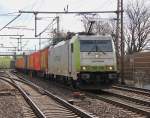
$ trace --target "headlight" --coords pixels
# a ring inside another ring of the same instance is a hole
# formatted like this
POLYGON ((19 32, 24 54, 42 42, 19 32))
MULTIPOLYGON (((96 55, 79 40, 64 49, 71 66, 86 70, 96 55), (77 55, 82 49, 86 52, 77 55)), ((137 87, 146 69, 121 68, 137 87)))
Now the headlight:
POLYGON ((96 54, 95 57, 98 58, 100 56, 96 54))
POLYGON ((83 70, 86 70, 86 67, 82 67, 83 70))
POLYGON ((110 66, 109 69, 110 70, 112 70, 114 68, 110 66))

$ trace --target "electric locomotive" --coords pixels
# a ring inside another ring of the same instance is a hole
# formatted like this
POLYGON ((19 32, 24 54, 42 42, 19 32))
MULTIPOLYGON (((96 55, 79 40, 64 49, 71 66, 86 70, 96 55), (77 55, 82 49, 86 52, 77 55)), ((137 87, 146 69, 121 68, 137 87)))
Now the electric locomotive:
POLYGON ((71 82, 74 86, 89 86, 94 85, 94 86, 98 85, 99 86, 104 84, 105 83, 112 83, 118 81, 117 74, 116 56, 115 49, 112 38, 111 36, 107 36, 89 35, 76 35, 71 38, 71 39, 64 41, 59 42, 59 43, 54 46, 49 48, 48 61, 48 73, 54 77, 54 78, 64 80, 67 82, 71 82))

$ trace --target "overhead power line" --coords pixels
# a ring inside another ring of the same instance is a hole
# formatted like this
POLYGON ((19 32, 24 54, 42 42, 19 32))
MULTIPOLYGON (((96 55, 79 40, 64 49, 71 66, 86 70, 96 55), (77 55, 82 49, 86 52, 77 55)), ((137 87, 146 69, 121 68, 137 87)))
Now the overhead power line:
POLYGON ((53 23, 56 19, 55 17, 49 25, 48 23, 48 26, 42 31, 38 34, 36 35, 37 37, 43 34, 53 23))
POLYGON ((19 14, 15 17, 3 27, 0 29, 0 31, 1 31, 14 21, 21 15, 21 13, 19 14))
POLYGON ((7 34, 9 35, 0 35, 1 36, 7 36, 5 37, 9 36, 7 37, 12 36, 17 36, 21 37, 25 35, 17 35, 9 34, 11 35, 7 34))
POLYGON ((6 13, 0 14, 0 16, 17 16, 14 14, 18 14, 18 12, 9 12, 11 13, 6 13))
POLYGON ((33 31, 35 29, 31 28, 27 28, 15 27, 6 27, 4 28, 11 29, 17 29, 28 30, 32 30, 33 31))
POLYGON ((16 49, 18 47, 13 47, 4 46, 0 47, 1 48, 15 48, 16 49))
MULTIPOLYGON (((50 38, 40 37, 41 38, 35 37, 37 38, 33 37, 26 37, 24 38, 20 38, 23 39, 52 39, 54 38, 50 38)), ((19 39, 17 38, 11 37, 11 39, 19 39)))

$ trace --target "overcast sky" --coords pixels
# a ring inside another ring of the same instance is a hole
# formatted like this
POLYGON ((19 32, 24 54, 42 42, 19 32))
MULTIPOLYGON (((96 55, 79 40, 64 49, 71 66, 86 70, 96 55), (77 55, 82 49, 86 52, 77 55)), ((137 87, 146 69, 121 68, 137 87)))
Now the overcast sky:
MULTIPOLYGON (((0 28, 4 26, 12 19, 17 15, 19 10, 32 11, 32 10, 37 11, 63 11, 66 6, 68 5, 69 7, 68 11, 95 11, 112 10, 116 10, 117 6, 117 0, 0 0, 0 28), (10 13, 9 15, 7 14, 10 13)), ((84 30, 83 26, 81 22, 81 18, 77 15, 59 15, 60 17, 60 29, 62 29, 66 31, 73 31, 77 32, 82 31, 84 30)), ((13 27, 16 26, 34 29, 34 15, 32 14, 22 14, 19 18, 9 25, 9 27, 13 27)), ((25 30, 7 29, 3 29, 0 33, 1 34, 22 34, 26 36, 24 37, 34 37, 34 31, 25 30)), ((38 33, 42 31, 52 20, 52 18, 47 18, 49 19, 44 19, 40 21, 38 21, 38 33)), ((16 42, 17 40, 8 39, 5 37, 0 37, 0 43, 7 42, 5 45, 12 46, 16 46, 16 42)), ((38 49, 38 41, 28 41, 28 44, 27 40, 23 40, 23 44, 27 43, 26 48, 30 49, 34 49, 35 45, 38 49)), ((107 14, 108 15, 101 14, 101 17, 108 18, 111 16, 107 14)), ((48 15, 43 15, 41 16, 48 17, 53 17, 57 15, 53 15, 47 14, 48 15)), ((129 1, 134 1, 132 0, 124 0, 124 4, 126 5, 129 1)), ((47 37, 46 33, 43 37, 47 37)), ((37 15, 39 17, 42 15, 37 15)), ((149 2, 149 0, 145 1, 149 2)), ((110 15, 113 16, 113 14, 110 15)), ((55 29, 55 24, 54 27, 55 29)))
MULTIPOLYGON (((116 6, 117 0, 0 0, 0 14, 17 12, 20 10, 26 10, 49 11, 63 11, 66 6, 68 5, 69 7, 69 11, 95 11, 100 10, 98 11, 107 10, 116 10, 116 6)), ((77 31, 82 27, 78 24, 76 24, 75 20, 80 20, 80 18, 78 16, 74 15, 61 15, 61 27, 66 30, 70 30, 77 31)), ((22 14, 20 18, 19 18, 13 23, 11 24, 22 25, 20 24, 25 25, 25 23, 29 24, 30 27, 32 27, 29 23, 33 24, 31 20, 33 20, 33 15, 26 14, 22 14)), ((1 16, 0 22, 0 26, 2 26, 14 17, 10 16, 1 16)), ((48 15, 46 16, 50 16, 52 15, 48 15)))

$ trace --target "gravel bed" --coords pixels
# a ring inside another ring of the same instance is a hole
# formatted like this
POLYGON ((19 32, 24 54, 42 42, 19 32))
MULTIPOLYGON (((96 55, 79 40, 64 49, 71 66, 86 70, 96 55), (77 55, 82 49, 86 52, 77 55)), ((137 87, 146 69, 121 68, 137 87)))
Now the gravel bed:
POLYGON ((0 118, 23 118, 23 115, 21 107, 19 106, 15 96, 0 96, 0 118))
POLYGON ((90 112, 94 113, 100 116, 100 118, 132 118, 137 117, 135 118, 140 117, 142 116, 136 115, 135 114, 135 113, 128 111, 126 111, 120 108, 118 108, 114 106, 113 106, 110 104, 99 100, 87 98, 87 101, 91 101, 92 102, 88 104, 83 102, 76 103, 76 105, 89 111, 90 112))
POLYGON ((100 100, 94 99, 87 97, 86 97, 82 100, 83 99, 73 98, 72 93, 73 95, 73 91, 61 88, 60 88, 53 83, 51 83, 48 79, 40 78, 35 77, 31 78, 27 76, 25 76, 26 78, 27 79, 41 87, 47 90, 66 100, 71 100, 72 98, 75 102, 74 103, 74 105, 76 105, 89 112, 93 113, 101 118, 136 118, 141 117, 139 118, 144 118, 143 116, 137 115, 135 113, 125 110, 122 109, 114 106, 108 103, 104 102, 100 100))
POLYGON ((0 80, 0 91, 7 91, 14 90, 14 88, 8 83, 4 81, 0 80))
POLYGON ((52 93, 57 95, 66 100, 68 100, 72 99, 72 94, 73 92, 69 90, 65 89, 65 90, 61 88, 61 90, 55 83, 51 83, 51 81, 47 79, 43 78, 36 78, 38 77, 34 78, 31 78, 27 76, 25 76, 26 78, 27 79, 39 86, 47 90, 51 90, 49 91, 52 92, 52 93))
POLYGON ((22 110, 21 105, 20 107, 17 99, 15 95, 16 90, 10 85, 9 84, 5 82, 0 80, 0 94, 1 92, 4 93, 11 93, 7 95, 0 95, 0 118, 23 118, 22 110))

